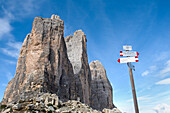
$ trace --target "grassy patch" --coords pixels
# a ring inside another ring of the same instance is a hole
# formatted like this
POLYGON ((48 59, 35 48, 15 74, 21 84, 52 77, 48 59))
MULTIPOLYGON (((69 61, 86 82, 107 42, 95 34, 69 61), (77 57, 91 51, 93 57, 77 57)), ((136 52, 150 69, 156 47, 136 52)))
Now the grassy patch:
POLYGON ((48 110, 48 113, 52 113, 51 109, 49 112, 48 110))
POLYGON ((48 106, 53 106, 53 105, 49 103, 49 104, 46 105, 48 106))
POLYGON ((7 107, 7 105, 1 105, 0 108, 3 109, 7 107))

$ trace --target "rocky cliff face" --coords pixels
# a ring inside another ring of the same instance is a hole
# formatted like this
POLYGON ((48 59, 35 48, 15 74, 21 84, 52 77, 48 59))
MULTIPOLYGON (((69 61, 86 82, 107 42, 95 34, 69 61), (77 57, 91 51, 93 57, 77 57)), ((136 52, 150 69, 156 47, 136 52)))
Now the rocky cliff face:
POLYGON ((73 67, 74 74, 76 78, 76 86, 77 96, 80 97, 80 101, 86 104, 90 105, 90 89, 91 75, 88 63, 87 53, 87 49, 86 44, 87 40, 85 35, 83 31, 82 33, 82 30, 75 31, 73 36, 71 35, 66 37, 65 40, 67 48, 67 51, 68 57, 73 67))
MULTIPOLYGON (((87 42, 86 36, 82 30, 76 31, 73 36, 68 36, 64 39, 63 35, 64 33, 64 22, 56 15, 52 15, 51 19, 37 17, 34 19, 33 26, 31 33, 27 35, 23 43, 18 60, 16 71, 14 78, 9 82, 7 87, 5 91, 4 97, 1 104, 5 104, 21 102, 27 102, 33 99, 33 98, 40 97, 46 93, 55 94, 60 101, 65 102, 69 100, 79 100, 83 103, 90 106, 95 109, 100 110, 106 108, 110 109, 114 107, 112 101, 112 88, 108 79, 107 78, 105 70, 101 63, 98 61, 91 62, 89 67, 88 61, 86 41, 87 42)), ((46 105, 47 103, 45 98, 46 105)))
POLYGON ((30 96, 30 91, 32 95, 36 95, 44 92, 48 92, 53 93, 58 95, 61 100, 66 101, 71 99, 75 99, 75 81, 73 73, 72 66, 69 60, 68 60, 66 47, 65 42, 63 37, 64 29, 64 22, 57 16, 53 15, 51 19, 45 19, 40 17, 36 17, 34 20, 32 29, 31 34, 28 34, 22 46, 19 57, 15 76, 9 83, 6 89, 2 103, 9 103, 9 102, 18 100, 19 97, 20 99, 20 95, 24 95, 24 97, 30 96))
POLYGON ((92 61, 90 64, 91 76, 91 80, 92 78, 91 83, 91 107, 95 109, 101 110, 105 108, 109 108, 110 109, 114 107, 113 104, 112 87, 107 77, 106 72, 103 66, 100 61, 92 61))

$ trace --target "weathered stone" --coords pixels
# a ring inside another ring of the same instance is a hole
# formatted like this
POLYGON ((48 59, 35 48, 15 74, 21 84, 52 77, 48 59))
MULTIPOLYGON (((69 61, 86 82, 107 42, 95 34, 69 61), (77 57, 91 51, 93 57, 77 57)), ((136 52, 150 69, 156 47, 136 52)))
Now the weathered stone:
POLYGON ((51 106, 49 106, 48 109, 52 111, 56 110, 51 106))
POLYGON ((122 113, 119 109, 115 108, 111 109, 106 109, 106 108, 101 111, 104 113, 122 113))
POLYGON ((16 104, 12 107, 12 109, 17 110, 21 110, 22 109, 22 105, 18 103, 16 104))
POLYGON ((4 111, 2 112, 5 113, 10 113, 11 108, 9 108, 4 111))
POLYGON ((68 57, 72 65, 75 77, 76 77, 76 86, 77 100, 79 100, 84 103, 90 105, 90 86, 91 76, 89 66, 88 64, 87 51, 86 41, 87 42, 86 36, 82 30, 79 30, 73 33, 75 34, 72 37, 71 35, 66 37, 65 40, 67 48, 67 51, 68 57))
POLYGON ((91 107, 95 109, 101 110, 105 108, 112 109, 114 107, 113 102, 112 88, 110 83, 107 77, 106 72, 103 66, 100 61, 93 61, 90 63, 91 77, 92 77, 91 84, 91 107))
POLYGON ((35 106, 33 105, 35 104, 28 104, 27 107, 28 110, 33 110, 35 106))
POLYGON ((51 17, 54 19, 47 19, 39 17, 34 18, 33 27, 31 33, 32 34, 28 34, 23 43, 20 53, 17 65, 16 73, 14 78, 9 82, 5 92, 4 97, 2 101, 3 104, 19 100, 21 94, 23 98, 32 98, 40 94, 41 93, 48 92, 52 93, 57 94, 59 98, 63 101, 66 101, 72 99, 76 99, 75 94, 75 83, 74 79, 73 70, 70 61, 68 60, 66 47, 65 42, 63 36, 64 26, 64 22, 57 16, 55 17, 51 17))

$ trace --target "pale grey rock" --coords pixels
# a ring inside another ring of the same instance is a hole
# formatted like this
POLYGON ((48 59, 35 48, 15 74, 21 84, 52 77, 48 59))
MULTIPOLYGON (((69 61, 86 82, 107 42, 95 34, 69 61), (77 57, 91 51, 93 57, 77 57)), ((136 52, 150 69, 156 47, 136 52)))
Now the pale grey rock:
POLYGON ((81 99, 80 100, 80 102, 82 102, 86 104, 90 105, 90 86, 91 76, 88 62, 87 53, 87 47, 86 43, 87 41, 86 36, 82 30, 77 30, 76 33, 75 31, 73 36, 70 36, 72 35, 66 37, 65 39, 67 50, 68 57, 72 65, 75 77, 76 77, 76 86, 77 100, 81 99))
POLYGON ((100 61, 93 61, 88 65, 90 65, 91 77, 92 81, 91 79, 91 107, 98 110, 101 110, 105 108, 112 109, 114 107, 113 102, 112 86, 111 85, 107 77, 106 72, 103 66, 100 61))
POLYGON ((48 109, 52 111, 56 110, 51 106, 49 106, 48 109))
POLYGON ((4 111, 2 112, 5 113, 10 113, 11 108, 9 108, 4 111))
POLYGON ((28 104, 27 107, 28 110, 33 110, 35 106, 33 105, 35 104, 28 104))
POLYGON ((21 110, 22 109, 22 105, 18 103, 16 104, 12 107, 12 109, 17 110, 21 110))
POLYGON ((104 113, 122 113, 118 108, 108 109, 106 109, 106 108, 101 111, 104 113))

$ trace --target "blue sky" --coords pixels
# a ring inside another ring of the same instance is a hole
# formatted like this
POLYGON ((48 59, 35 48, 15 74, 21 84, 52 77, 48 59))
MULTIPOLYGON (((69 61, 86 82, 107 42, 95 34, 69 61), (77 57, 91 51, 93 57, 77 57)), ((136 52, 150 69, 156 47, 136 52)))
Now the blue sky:
POLYGON ((122 111, 128 113, 134 113, 130 80, 128 72, 128 68, 126 64, 119 64, 116 60, 120 58, 119 51, 123 50, 122 45, 132 45, 134 51, 138 51, 140 54, 138 63, 134 63, 136 70, 134 76, 140 111, 140 113, 170 113, 170 37, 170 1, 166 0, 99 0, 43 0, 39 1, 35 0, 1 0, 0 3, 0 75, 0 100, 2 99, 6 86, 15 74, 18 56, 23 41, 27 34, 31 32, 33 19, 38 16, 46 18, 50 18, 52 14, 58 14, 65 24, 65 31, 64 36, 71 35, 78 29, 82 29, 85 33, 87 38, 88 54, 88 58, 89 62, 96 60, 101 61, 105 68, 109 79, 113 87, 113 95, 114 104, 122 111))

